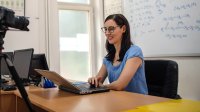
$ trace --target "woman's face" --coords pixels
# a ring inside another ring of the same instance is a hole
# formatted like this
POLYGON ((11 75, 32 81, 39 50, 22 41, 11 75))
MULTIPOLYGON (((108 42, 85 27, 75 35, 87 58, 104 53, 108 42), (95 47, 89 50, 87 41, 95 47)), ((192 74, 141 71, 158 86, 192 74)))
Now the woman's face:
POLYGON ((125 31, 125 26, 121 26, 123 27, 117 25, 115 21, 111 19, 109 20, 107 20, 104 24, 105 34, 109 43, 112 44, 121 44, 122 36, 122 35, 125 31))

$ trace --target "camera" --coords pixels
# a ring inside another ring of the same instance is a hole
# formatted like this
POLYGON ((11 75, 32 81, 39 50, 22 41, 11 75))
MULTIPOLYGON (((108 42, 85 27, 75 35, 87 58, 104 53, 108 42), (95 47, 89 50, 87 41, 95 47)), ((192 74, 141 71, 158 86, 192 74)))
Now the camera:
POLYGON ((15 12, 13 10, 0 6, 0 53, 3 51, 1 50, 5 48, 3 46, 4 42, 3 39, 5 36, 7 30, 9 30, 9 27, 17 29, 24 31, 28 31, 30 30, 26 27, 29 25, 29 21, 26 17, 22 16, 15 16, 15 12))
POLYGON ((29 21, 26 17, 22 16, 15 16, 15 12, 13 10, 0 6, 0 30, 5 30, 9 28, 7 27, 10 27, 21 30, 25 31, 29 31, 30 30, 26 27, 29 25, 29 21))

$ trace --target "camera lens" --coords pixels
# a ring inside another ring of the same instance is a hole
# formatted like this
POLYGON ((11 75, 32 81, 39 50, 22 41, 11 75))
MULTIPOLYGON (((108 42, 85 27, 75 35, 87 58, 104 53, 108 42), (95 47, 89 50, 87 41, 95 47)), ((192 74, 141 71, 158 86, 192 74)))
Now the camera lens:
POLYGON ((6 27, 3 29, 7 29, 5 28, 10 27, 26 31, 28 31, 30 30, 26 27, 29 25, 29 21, 26 17, 22 16, 15 16, 15 12, 13 10, 0 6, 0 28, 6 27))
POLYGON ((14 28, 15 28, 26 31, 28 31, 30 30, 26 27, 29 25, 29 21, 26 17, 22 16, 16 16, 14 20, 15 21, 13 25, 14 26, 10 26, 14 28))

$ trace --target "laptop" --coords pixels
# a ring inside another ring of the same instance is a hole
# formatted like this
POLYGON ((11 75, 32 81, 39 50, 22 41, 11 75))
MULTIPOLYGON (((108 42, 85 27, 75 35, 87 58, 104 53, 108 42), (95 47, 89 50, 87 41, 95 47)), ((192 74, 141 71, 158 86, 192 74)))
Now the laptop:
POLYGON ((13 64, 19 76, 19 77, 25 86, 26 85, 29 83, 29 74, 31 62, 32 57, 34 50, 33 48, 27 48, 29 49, 25 49, 15 50, 14 53, 13 60, 13 64))
POLYGON ((33 56, 31 62, 31 66, 29 74, 30 80, 31 83, 37 86, 40 84, 41 80, 41 75, 33 69, 38 69, 49 70, 48 64, 46 58, 45 54, 43 53, 41 54, 33 54, 33 56))
POLYGON ((90 84, 88 82, 76 81, 69 80, 64 78, 60 75, 57 73, 56 72, 47 70, 35 69, 35 71, 42 75, 42 76, 47 78, 48 79, 52 81, 56 84, 57 84, 60 90, 63 90, 68 92, 72 92, 78 94, 89 94, 103 92, 108 92, 109 90, 108 88, 104 87, 100 87, 94 88, 90 87, 90 84))

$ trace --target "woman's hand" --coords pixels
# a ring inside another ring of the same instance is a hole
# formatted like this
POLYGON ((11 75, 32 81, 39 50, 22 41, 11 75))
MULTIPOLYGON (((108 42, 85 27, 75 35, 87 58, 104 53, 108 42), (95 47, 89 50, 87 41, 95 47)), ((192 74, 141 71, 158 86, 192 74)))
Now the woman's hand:
POLYGON ((92 77, 88 79, 88 83, 90 83, 90 84, 95 86, 96 87, 102 86, 102 81, 101 83, 102 77, 98 76, 94 77, 92 77))

